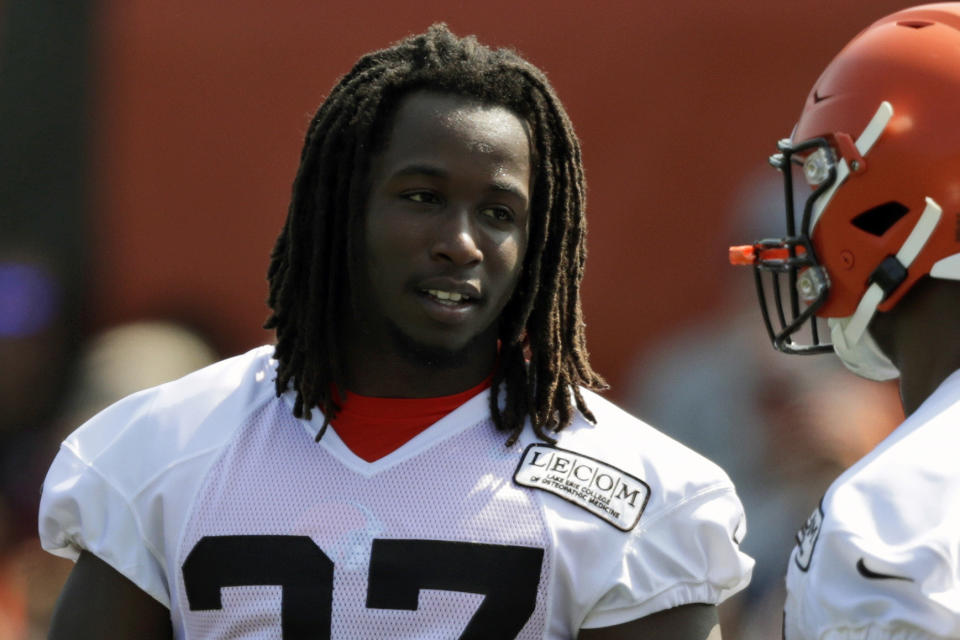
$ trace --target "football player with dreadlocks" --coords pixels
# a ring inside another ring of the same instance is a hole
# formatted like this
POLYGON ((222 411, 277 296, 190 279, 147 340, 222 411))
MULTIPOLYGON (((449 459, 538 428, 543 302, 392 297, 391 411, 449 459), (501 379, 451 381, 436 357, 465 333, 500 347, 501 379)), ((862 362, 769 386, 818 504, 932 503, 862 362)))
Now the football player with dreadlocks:
POLYGON ((783 238, 730 249, 733 262, 754 265, 763 314, 774 346, 784 352, 804 354, 834 351, 854 373, 877 381, 898 378, 906 420, 893 433, 834 482, 799 533, 788 568, 784 631, 785 639, 960 639, 960 374, 960 129, 956 117, 960 98, 960 3, 940 3, 906 9, 878 20, 855 37, 826 68, 811 91, 791 138, 780 142, 772 162, 786 178, 787 235, 783 238), (794 183, 803 183, 806 194, 794 199, 794 183), (804 202, 802 212, 793 213, 794 201, 804 202))
POLYGON ((578 140, 544 74, 511 51, 490 49, 437 25, 386 50, 364 55, 333 89, 309 126, 287 218, 271 256, 268 327, 276 330, 277 342, 128 398, 95 417, 66 440, 45 482, 40 527, 45 548, 77 561, 54 617, 53 638, 540 638, 719 638, 715 605, 747 584, 753 562, 739 551, 744 512, 723 471, 596 395, 605 385, 588 362, 579 294, 585 259, 584 181, 578 140))

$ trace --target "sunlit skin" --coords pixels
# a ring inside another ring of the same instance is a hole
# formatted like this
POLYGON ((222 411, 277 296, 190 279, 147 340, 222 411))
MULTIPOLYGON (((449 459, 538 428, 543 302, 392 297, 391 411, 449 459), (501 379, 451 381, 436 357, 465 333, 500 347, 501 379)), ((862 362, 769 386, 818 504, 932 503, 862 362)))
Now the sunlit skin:
POLYGON ((411 94, 400 103, 385 148, 372 159, 364 227, 361 289, 353 293, 359 313, 347 326, 348 386, 353 392, 386 397, 425 397, 453 393, 474 386, 490 374, 497 358, 498 318, 512 295, 521 272, 528 239, 531 192, 530 140, 525 123, 507 109, 458 96, 425 91, 411 94))

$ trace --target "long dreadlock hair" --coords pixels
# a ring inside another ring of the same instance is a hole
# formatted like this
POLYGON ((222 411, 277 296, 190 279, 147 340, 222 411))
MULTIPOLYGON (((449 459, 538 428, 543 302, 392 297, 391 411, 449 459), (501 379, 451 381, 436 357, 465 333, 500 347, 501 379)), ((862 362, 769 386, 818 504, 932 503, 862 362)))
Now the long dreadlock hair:
POLYGON ((309 418, 314 406, 324 412, 324 429, 337 412, 336 393, 342 395, 345 369, 338 338, 346 296, 355 283, 371 156, 384 146, 393 114, 403 97, 419 89, 460 95, 509 109, 528 124, 532 137, 531 160, 534 177, 530 235, 522 272, 513 295, 499 319, 500 363, 493 376, 490 409, 496 428, 509 432, 508 446, 516 441, 528 416, 538 437, 553 442, 549 434, 570 424, 574 405, 588 420, 595 421, 580 392, 580 386, 601 391, 607 384, 589 365, 579 293, 585 264, 585 187, 579 142, 561 103, 543 73, 511 50, 487 48, 471 36, 459 39, 443 24, 435 24, 422 34, 409 37, 391 47, 364 55, 332 90, 310 123, 293 187, 288 217, 272 252, 268 275, 270 316, 264 328, 276 330, 277 395, 286 391, 291 382, 297 393, 294 415, 309 418), (502 410, 499 398, 502 387, 505 394, 502 410))

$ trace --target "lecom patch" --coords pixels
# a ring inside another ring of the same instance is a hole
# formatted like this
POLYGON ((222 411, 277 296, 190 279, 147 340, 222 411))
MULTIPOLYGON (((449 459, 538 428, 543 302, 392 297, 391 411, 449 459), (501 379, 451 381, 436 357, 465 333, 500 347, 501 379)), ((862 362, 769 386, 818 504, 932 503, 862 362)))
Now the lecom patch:
POLYGON ((552 493, 586 510, 623 531, 632 530, 637 524, 650 496, 650 487, 644 481, 613 466, 582 454, 545 444, 536 443, 528 446, 514 475, 514 481, 519 485, 542 490, 552 493))

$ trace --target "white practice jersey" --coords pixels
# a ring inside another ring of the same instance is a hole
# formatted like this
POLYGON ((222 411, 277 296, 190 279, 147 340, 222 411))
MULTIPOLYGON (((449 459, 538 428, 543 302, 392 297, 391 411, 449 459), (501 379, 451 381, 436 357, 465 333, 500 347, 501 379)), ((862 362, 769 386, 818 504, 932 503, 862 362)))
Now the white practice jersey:
POLYGON ((598 420, 596 427, 578 417, 553 447, 536 441, 530 430, 511 448, 489 419, 489 391, 479 394, 387 456, 369 463, 353 454, 331 429, 315 443, 322 419, 301 420, 292 416, 293 392, 275 397, 272 347, 263 347, 127 398, 90 420, 65 441, 45 480, 40 514, 40 536, 46 550, 74 559, 82 548, 94 553, 170 609, 176 638, 418 638, 506 638, 571 639, 580 628, 611 626, 686 603, 718 603, 747 585, 753 562, 738 549, 745 527, 742 507, 727 476, 718 467, 592 393, 585 398, 598 420))
POLYGON ((784 627, 786 640, 942 640, 960 638, 960 372, 956 372, 878 447, 839 477, 826 493, 820 505, 801 530, 788 567, 784 627))

